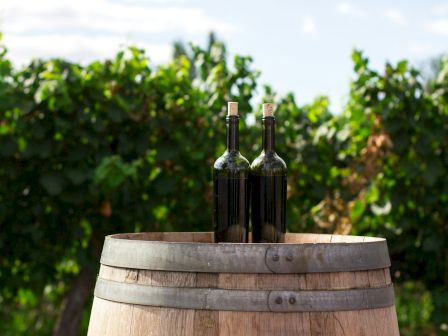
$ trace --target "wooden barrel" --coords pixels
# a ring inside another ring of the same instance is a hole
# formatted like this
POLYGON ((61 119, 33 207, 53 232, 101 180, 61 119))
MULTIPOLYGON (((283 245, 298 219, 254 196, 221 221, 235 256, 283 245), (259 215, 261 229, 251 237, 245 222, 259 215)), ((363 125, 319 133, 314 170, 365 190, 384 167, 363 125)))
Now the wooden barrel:
POLYGON ((101 267, 96 286, 88 333, 89 336, 156 335, 176 336, 181 335, 233 335, 376 335, 380 336, 399 335, 394 300, 394 294, 389 271, 390 262, 386 242, 383 238, 310 234, 286 234, 286 244, 243 244, 229 243, 213 244, 213 233, 139 233, 135 234, 119 234, 106 237, 101 259, 101 267))

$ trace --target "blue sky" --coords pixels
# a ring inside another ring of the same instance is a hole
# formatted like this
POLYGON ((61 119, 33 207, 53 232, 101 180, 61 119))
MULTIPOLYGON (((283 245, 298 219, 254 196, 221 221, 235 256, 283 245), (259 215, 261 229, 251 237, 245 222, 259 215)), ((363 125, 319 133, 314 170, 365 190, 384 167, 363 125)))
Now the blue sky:
POLYGON ((291 0, 257 1, 154 0, 150 1, 138 0, 0 0, 0 29, 3 33, 3 39, 14 62, 24 64, 34 57, 64 57, 74 61, 86 63, 94 59, 110 57, 123 45, 135 44, 144 48, 155 63, 162 63, 170 59, 172 42, 180 39, 204 44, 209 31, 214 30, 227 44, 230 57, 235 53, 254 56, 254 67, 262 71, 261 83, 270 83, 279 93, 294 92, 300 104, 309 102, 318 95, 323 94, 330 96, 332 109, 338 111, 344 103, 352 74, 351 53, 354 47, 364 50, 374 67, 381 68, 386 61, 394 62, 405 57, 418 66, 430 57, 446 52, 448 48, 448 1, 434 0, 420 1, 386 0, 368 1, 295 1, 291 0))

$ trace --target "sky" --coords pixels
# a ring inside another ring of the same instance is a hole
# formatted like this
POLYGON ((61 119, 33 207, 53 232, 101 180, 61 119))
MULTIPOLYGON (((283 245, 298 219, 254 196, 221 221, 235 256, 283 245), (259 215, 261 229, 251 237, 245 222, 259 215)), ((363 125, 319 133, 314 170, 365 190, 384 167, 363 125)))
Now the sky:
POLYGON ((209 31, 213 31, 226 42, 230 58, 236 54, 253 56, 255 68, 262 71, 261 84, 270 84, 279 93, 294 92, 299 104, 309 103, 318 95, 329 95, 332 111, 340 111, 347 98, 350 80, 353 76, 351 53, 354 48, 364 50, 374 68, 381 69, 385 63, 406 59, 416 66, 421 66, 425 61, 448 51, 448 1, 436 0, 382 0, 370 1, 232 0, 75 0, 0 0, 0 30, 3 34, 3 42, 9 50, 9 58, 18 65, 25 64, 35 57, 62 57, 85 64, 93 60, 109 58, 124 46, 133 44, 146 49, 148 55, 155 64, 162 64, 171 58, 173 41, 181 40, 205 45, 209 31))

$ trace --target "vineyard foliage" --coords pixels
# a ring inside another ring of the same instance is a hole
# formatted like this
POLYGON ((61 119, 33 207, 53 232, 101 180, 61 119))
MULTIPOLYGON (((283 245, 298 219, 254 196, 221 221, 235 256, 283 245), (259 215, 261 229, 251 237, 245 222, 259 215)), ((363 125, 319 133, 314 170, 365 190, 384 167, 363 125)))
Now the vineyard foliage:
MULTIPOLYGON (((360 51, 353 51, 354 73, 346 106, 340 114, 330 113, 328 99, 320 96, 308 105, 298 105, 292 93, 279 96, 271 86, 258 86, 259 72, 253 68, 251 57, 236 56, 229 62, 224 43, 211 38, 206 47, 176 45, 171 62, 158 66, 152 64, 143 50, 133 47, 119 52, 114 58, 85 65, 74 64, 61 59, 35 60, 26 67, 16 69, 10 61, 5 46, 0 49, 0 335, 49 334, 59 311, 59 306, 73 279, 84 267, 96 271, 104 236, 116 232, 152 231, 211 231, 212 196, 211 173, 212 162, 224 151, 226 101, 238 101, 244 117, 240 123, 240 150, 250 161, 257 156, 261 145, 260 102, 272 101, 277 105, 277 150, 288 164, 287 226, 289 231, 371 235, 387 237, 392 261, 392 277, 398 285, 399 318, 404 334, 415 335, 448 329, 448 147, 448 60, 442 59, 439 74, 428 82, 405 61, 386 65, 382 72, 371 69, 367 57, 360 51), (249 122, 253 114, 257 123, 249 122)), ((84 329, 89 312, 86 306, 83 323, 84 329)))

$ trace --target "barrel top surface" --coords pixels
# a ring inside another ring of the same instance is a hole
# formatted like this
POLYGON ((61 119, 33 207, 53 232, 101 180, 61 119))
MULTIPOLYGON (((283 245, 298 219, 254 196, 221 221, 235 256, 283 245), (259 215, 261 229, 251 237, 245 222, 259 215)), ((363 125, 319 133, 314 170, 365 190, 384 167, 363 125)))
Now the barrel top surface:
POLYGON ((208 232, 196 233, 174 233, 143 233, 117 234, 106 237, 101 258, 101 263, 108 266, 152 270, 191 272, 224 273, 304 273, 327 272, 358 271, 390 267, 390 262, 386 240, 382 238, 354 236, 324 235, 314 234, 286 234, 286 243, 280 244, 225 243, 213 244, 213 233, 208 232))
MULTIPOLYGON (((115 239, 137 241, 157 242, 169 244, 175 243, 192 244, 208 244, 217 245, 213 241, 213 232, 143 232, 139 233, 120 233, 107 236, 106 239, 115 239)), ((349 244, 370 243, 386 241, 386 238, 365 236, 347 235, 317 234, 311 233, 286 233, 286 242, 279 245, 290 244, 343 244, 341 243, 349 244)), ((278 245, 280 244, 266 243, 219 243, 217 244, 236 245, 242 245, 250 248, 250 246, 269 245, 278 245)))

